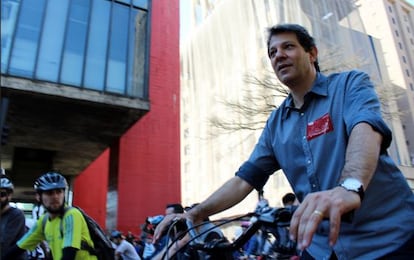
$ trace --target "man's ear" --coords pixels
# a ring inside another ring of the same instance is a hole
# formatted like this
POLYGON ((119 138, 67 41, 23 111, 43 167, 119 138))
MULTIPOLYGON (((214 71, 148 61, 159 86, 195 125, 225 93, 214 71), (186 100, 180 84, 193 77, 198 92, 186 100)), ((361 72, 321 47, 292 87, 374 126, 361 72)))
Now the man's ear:
POLYGON ((317 61, 318 51, 317 47, 315 46, 311 47, 311 48, 309 52, 311 60, 312 63, 316 61, 317 61))

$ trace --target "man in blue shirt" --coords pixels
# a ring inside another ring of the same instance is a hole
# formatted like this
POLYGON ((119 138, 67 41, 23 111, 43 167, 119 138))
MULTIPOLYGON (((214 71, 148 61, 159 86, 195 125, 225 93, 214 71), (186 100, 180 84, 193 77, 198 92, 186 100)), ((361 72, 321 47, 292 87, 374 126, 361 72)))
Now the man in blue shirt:
MULTIPOLYGON (((268 55, 275 73, 279 80, 290 89, 290 94, 279 107, 271 114, 257 143, 250 157, 240 168, 234 177, 228 181, 205 201, 182 216, 195 222, 233 206, 246 197, 253 189, 261 190, 271 174, 280 169, 284 172, 300 204, 293 216, 290 228, 291 239, 296 240, 303 259, 414 259, 414 196, 402 174, 386 152, 391 142, 391 132, 381 117, 380 102, 375 92, 373 84, 365 73, 357 71, 338 73, 327 76, 320 73, 317 58, 318 50, 313 39, 304 27, 293 24, 280 24, 269 29, 268 46, 268 55)), ((168 218, 156 229, 155 238, 167 223, 168 218)))

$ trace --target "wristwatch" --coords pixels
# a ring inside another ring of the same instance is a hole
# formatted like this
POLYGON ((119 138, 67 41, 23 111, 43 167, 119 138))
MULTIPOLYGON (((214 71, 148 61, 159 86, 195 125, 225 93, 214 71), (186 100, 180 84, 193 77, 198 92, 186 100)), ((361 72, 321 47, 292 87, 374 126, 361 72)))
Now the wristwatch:
POLYGON ((361 201, 361 203, 364 197, 364 190, 363 185, 358 179, 354 178, 346 178, 340 185, 340 186, 349 191, 351 191, 356 192, 359 196, 361 201))

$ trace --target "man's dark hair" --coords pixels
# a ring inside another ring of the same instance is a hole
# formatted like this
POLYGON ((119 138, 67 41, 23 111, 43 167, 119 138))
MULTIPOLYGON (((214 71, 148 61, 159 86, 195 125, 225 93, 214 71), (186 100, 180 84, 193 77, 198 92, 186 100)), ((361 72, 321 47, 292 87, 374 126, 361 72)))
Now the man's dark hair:
POLYGON ((293 204, 296 198, 296 196, 292 193, 288 193, 284 195, 282 199, 283 204, 285 205, 291 203, 289 204, 293 204))
POLYGON ((178 203, 174 203, 172 204, 168 204, 167 203, 166 208, 172 208, 174 209, 174 213, 184 213, 184 209, 182 205, 178 203))
MULTIPOLYGON (((268 56, 269 54, 269 48, 271 37, 275 35, 288 32, 289 33, 294 33, 296 36, 300 44, 304 49, 306 52, 310 52, 313 47, 316 47, 315 41, 314 39, 305 28, 297 24, 279 24, 268 28, 268 36, 267 40, 268 56)), ((316 71, 320 71, 319 65, 317 59, 314 63, 314 68, 315 66, 316 71)))

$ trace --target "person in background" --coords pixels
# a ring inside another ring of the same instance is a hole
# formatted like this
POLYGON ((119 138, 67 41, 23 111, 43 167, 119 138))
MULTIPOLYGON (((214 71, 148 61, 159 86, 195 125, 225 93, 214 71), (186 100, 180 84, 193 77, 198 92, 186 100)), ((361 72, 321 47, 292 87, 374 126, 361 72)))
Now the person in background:
POLYGON ((178 203, 170 203, 172 204, 167 204, 166 207, 165 211, 165 215, 176 214, 184 213, 184 209, 182 205, 178 203))
POLYGON ((147 260, 154 259, 154 257, 156 253, 156 249, 153 243, 152 242, 152 236, 148 234, 146 234, 143 239, 144 240, 144 244, 143 255, 142 255, 144 260, 147 260))
POLYGON ((34 220, 38 220, 45 212, 45 209, 43 205, 41 204, 40 200, 40 196, 37 192, 35 195, 36 203, 32 210, 32 217, 34 220))
POLYGON ((73 207, 66 210, 65 193, 68 187, 66 179, 60 173, 52 171, 41 175, 35 182, 34 187, 40 198, 42 204, 48 213, 42 216, 30 230, 21 238, 10 252, 6 253, 9 258, 4 259, 13 259, 15 254, 24 250, 32 250, 40 243, 45 240, 49 245, 53 259, 66 260, 97 260, 96 256, 91 254, 88 250, 94 246, 85 220, 81 212, 73 207), (85 248, 86 243, 89 248, 85 248), (42 220, 47 217, 45 222, 42 220))
POLYGON ((282 198, 282 202, 284 207, 286 207, 293 206, 296 200, 296 196, 292 193, 286 193, 282 198))
MULTIPOLYGON (((52 258, 49 247, 46 241, 42 241, 34 250, 30 251, 28 251, 29 260, 51 260, 52 258)), ((42 215, 46 213, 46 212, 43 205, 41 204, 40 200, 40 196, 37 192, 35 195, 36 203, 32 210, 32 219, 30 220, 26 219, 26 225, 27 229, 31 229, 36 222, 42 215)))
POLYGON ((116 260, 118 259, 127 260, 141 260, 140 256, 138 254, 132 244, 127 241, 122 235, 122 233, 116 230, 111 233, 111 239, 115 244, 116 245, 115 256, 116 260))
MULTIPOLYGON (((6 259, 6 253, 14 247, 16 243, 25 233, 25 218, 24 214, 21 210, 11 206, 10 204, 12 196, 14 190, 14 186, 10 179, 5 175, 1 175, 0 178, 0 241, 0 249, 1 255, 0 259, 6 259)), ((22 260, 27 259, 27 254, 25 251, 21 251, 15 255, 13 259, 16 260, 22 260)))
POLYGON ((267 121, 260 137, 250 156, 233 177, 196 207, 182 215, 173 214, 167 217, 158 226, 153 236, 156 241, 172 220, 178 218, 185 218, 197 224, 207 217, 234 206, 244 199, 253 189, 261 190, 271 175, 279 170, 286 176, 299 202, 299 206, 293 215, 290 225, 290 238, 296 241, 302 259, 414 259, 414 196, 404 176, 387 152, 392 140, 392 134, 381 115, 381 106, 373 84, 366 73, 355 70, 325 75, 320 72, 318 60, 318 49, 313 38, 304 27, 296 24, 279 24, 268 29, 267 52, 272 67, 279 81, 289 88, 290 93, 280 106, 273 111, 267 121))

